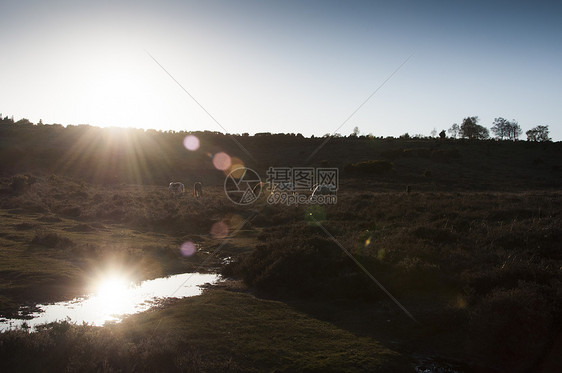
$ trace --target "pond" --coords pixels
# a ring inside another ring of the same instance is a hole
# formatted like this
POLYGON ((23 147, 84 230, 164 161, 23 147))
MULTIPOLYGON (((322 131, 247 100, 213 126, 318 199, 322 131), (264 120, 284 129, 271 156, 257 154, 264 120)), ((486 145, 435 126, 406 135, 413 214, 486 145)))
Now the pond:
POLYGON ((154 305, 161 299, 173 297, 180 298, 199 295, 202 291, 201 285, 217 282, 219 278, 218 274, 185 273, 176 275, 144 281, 138 284, 127 283, 123 278, 116 277, 108 278, 100 282, 94 293, 68 301, 59 302, 52 304, 38 304, 40 311, 29 314, 30 318, 26 320, 18 319, 0 319, 0 331, 18 328, 25 325, 33 329, 38 325, 65 320, 79 324, 86 323, 97 326, 101 326, 108 322, 120 322, 125 315, 137 313, 147 310, 154 305))

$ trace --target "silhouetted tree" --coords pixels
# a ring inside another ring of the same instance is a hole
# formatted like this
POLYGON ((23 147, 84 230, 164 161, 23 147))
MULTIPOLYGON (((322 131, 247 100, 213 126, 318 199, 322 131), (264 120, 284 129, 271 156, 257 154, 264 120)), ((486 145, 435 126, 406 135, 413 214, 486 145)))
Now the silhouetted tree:
POLYGON ((439 133, 439 137, 442 139, 445 139, 446 138, 446 134, 445 130, 443 130, 439 133))
POLYGON ((539 125, 526 132, 527 137, 527 141, 545 142, 551 140, 551 138, 549 138, 549 131, 548 126, 539 125))
POLYGON ((14 124, 13 118, 14 117, 10 118, 7 116, 6 115, 3 119, 0 114, 0 123, 3 124, 14 124))
POLYGON ((459 125, 455 123, 447 131, 452 138, 456 138, 458 137, 460 133, 460 129, 459 125))
POLYGON ((522 134, 522 130, 516 120, 509 121, 501 117, 494 119, 493 125, 491 129, 494 134, 496 138, 502 139, 507 138, 505 139, 516 140, 522 134))
POLYGON ((463 122, 460 127, 460 135, 462 138, 473 139, 485 139, 489 137, 489 131, 484 127, 477 124, 478 120, 477 115, 472 117, 463 118, 463 122))
POLYGON ((492 133, 494 134, 496 138, 503 139, 507 137, 507 128, 509 123, 510 122, 505 119, 501 117, 494 119, 493 125, 491 128, 492 133))
POLYGON ((509 139, 513 140, 517 140, 522 133, 522 130, 518 123, 514 120, 513 119, 510 123, 509 128, 509 139))
POLYGON ((14 123, 20 126, 31 126, 34 124, 27 119, 25 118, 23 118, 14 123))

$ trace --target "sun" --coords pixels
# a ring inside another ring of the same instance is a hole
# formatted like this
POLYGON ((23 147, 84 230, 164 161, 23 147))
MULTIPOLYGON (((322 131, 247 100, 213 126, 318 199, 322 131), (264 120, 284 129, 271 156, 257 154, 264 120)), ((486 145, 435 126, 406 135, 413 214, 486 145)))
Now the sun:
POLYGON ((129 281, 123 276, 112 274, 105 277, 98 282, 96 289, 96 295, 102 304, 109 308, 114 308, 120 304, 123 300, 125 296, 130 285, 130 281, 129 281))
POLYGON ((114 263, 103 269, 100 268, 92 277, 89 282, 88 290, 89 294, 87 301, 89 305, 89 312, 97 319, 96 323, 101 324, 108 322, 118 321, 122 315, 134 313, 136 297, 138 297, 138 288, 135 284, 135 277, 132 272, 124 267, 114 263))

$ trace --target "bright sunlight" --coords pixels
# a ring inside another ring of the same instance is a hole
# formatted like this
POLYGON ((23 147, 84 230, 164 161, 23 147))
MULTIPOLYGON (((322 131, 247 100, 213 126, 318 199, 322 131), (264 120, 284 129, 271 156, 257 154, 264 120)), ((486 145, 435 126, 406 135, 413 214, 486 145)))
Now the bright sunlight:
POLYGON ((98 285, 96 294, 99 298, 112 302, 118 300, 123 297, 127 290, 129 286, 129 282, 123 277, 115 276, 111 276, 101 281, 98 285))
POLYGON ((106 277, 101 279, 97 285, 96 292, 96 302, 101 310, 102 310, 108 315, 126 313, 130 307, 130 303, 132 303, 130 295, 128 291, 131 285, 131 281, 124 276, 116 274, 111 274, 106 277))

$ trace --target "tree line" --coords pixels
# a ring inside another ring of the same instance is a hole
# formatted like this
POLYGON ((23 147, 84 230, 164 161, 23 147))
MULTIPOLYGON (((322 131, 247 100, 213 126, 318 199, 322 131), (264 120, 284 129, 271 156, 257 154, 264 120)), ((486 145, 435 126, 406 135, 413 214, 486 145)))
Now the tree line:
MULTIPOLYGON (((477 116, 465 117, 461 125, 453 124, 446 132, 453 138, 480 139, 486 139, 490 138, 490 131, 485 127, 478 124, 479 120, 477 116)), ((522 134, 522 130, 518 122, 514 119, 510 121, 504 118, 500 117, 493 120, 491 131, 496 139, 505 140, 517 140, 522 134)), ((528 141, 534 141, 538 142, 551 141, 549 134, 549 130, 548 126, 543 125, 539 125, 525 132, 528 141)), ((439 135, 443 138, 446 137, 444 129, 439 135)))
MULTIPOLYGON (((479 120, 478 116, 471 116, 463 119, 461 125, 454 123, 447 131, 443 130, 438 134, 441 139, 447 138, 447 132, 450 138, 458 138, 482 140, 491 138, 490 131, 485 127, 478 124, 479 120)), ((500 117, 493 120, 491 130, 495 139, 517 141, 522 134, 522 129, 516 120, 510 120, 500 117)), ((528 141, 541 142, 551 141, 548 125, 539 125, 525 132, 528 141)), ((0 113, 0 124, 17 125, 22 127, 29 126, 34 126, 34 124, 25 118, 15 121, 13 117, 3 116, 0 113)), ((360 136, 359 128, 355 127, 349 138, 356 138, 373 137, 373 135, 364 136, 360 136)), ((272 136, 271 132, 255 133, 255 137, 272 136)), ((332 134, 327 133, 322 137, 342 137, 342 134, 332 134)), ((304 137, 300 134, 285 134, 302 138, 304 137)), ((399 138, 410 138, 410 135, 406 133, 399 138)), ((437 133, 435 129, 432 132, 432 137, 436 137, 437 133)), ((40 126, 44 125, 41 120, 36 125, 40 126)), ((64 127, 59 124, 53 124, 54 127, 64 127)), ((244 133, 241 137, 248 137, 249 133, 244 133)), ((416 135, 412 137, 424 137, 421 135, 416 135)))

